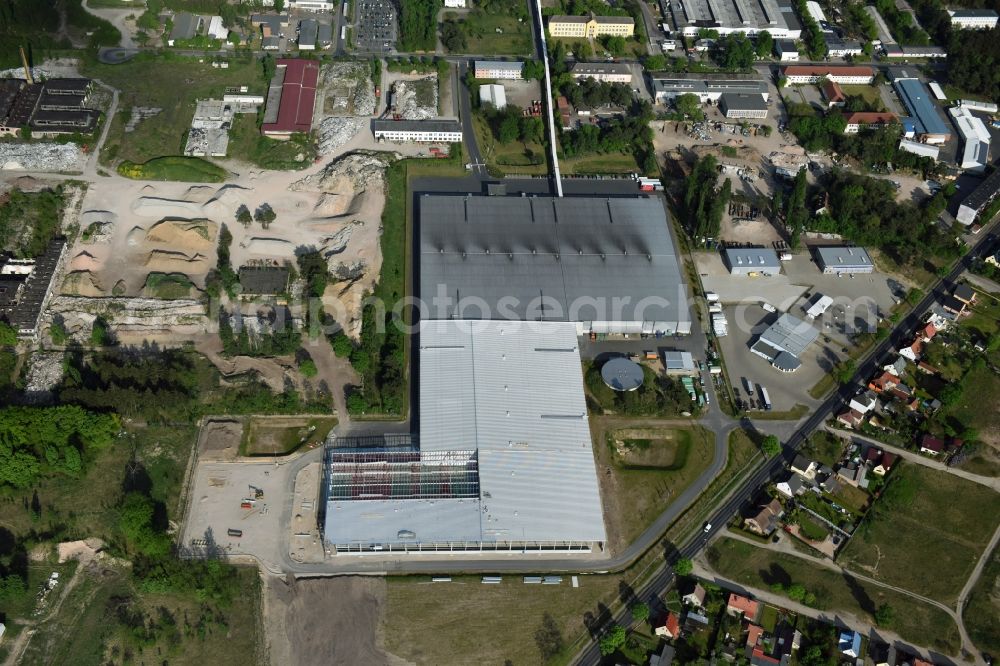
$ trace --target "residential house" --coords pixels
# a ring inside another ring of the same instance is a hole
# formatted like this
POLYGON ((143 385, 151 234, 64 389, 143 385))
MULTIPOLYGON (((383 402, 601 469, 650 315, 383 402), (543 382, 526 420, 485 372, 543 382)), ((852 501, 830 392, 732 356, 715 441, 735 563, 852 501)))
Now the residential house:
POLYGON ((838 648, 842 654, 850 657, 857 658, 860 656, 862 638, 859 632, 851 630, 846 630, 840 633, 838 641, 838 648))
POLYGON ((867 467, 863 464, 852 461, 841 466, 837 471, 837 476, 842 480, 848 484, 855 487, 866 487, 866 481, 867 467))
POLYGON ((910 345, 899 350, 899 354, 910 361, 917 362, 922 356, 924 349, 924 342, 917 336, 910 345))
POLYGON ((685 594, 681 597, 681 601, 686 604, 693 607, 700 608, 704 607, 706 595, 706 590, 698 583, 694 583, 692 588, 685 594))
POLYGON ((758 602, 747 597, 735 593, 731 593, 728 598, 726 612, 733 616, 742 615, 749 620, 755 620, 759 609, 758 602))
POLYGON ((675 654, 675 648, 669 644, 665 644, 662 648, 659 653, 655 653, 650 656, 649 666, 671 666, 673 662, 675 654))
POLYGON ((782 495, 790 499, 800 494, 804 490, 804 485, 801 477, 795 473, 789 473, 788 478, 776 484, 776 490, 782 495))
POLYGON ((173 19, 173 26, 167 41, 168 46, 174 46, 176 41, 192 39, 199 33, 204 21, 203 17, 186 12, 182 12, 175 15, 173 19))
POLYGON ((950 312, 957 316, 963 315, 968 307, 968 303, 953 295, 945 298, 941 304, 945 311, 950 312))
POLYGON ((971 287, 966 284, 959 284, 954 288, 953 293, 954 298, 955 298, 970 306, 975 302, 976 296, 975 292, 971 287))
POLYGON ((899 377, 906 371, 907 361, 903 356, 899 356, 891 363, 883 366, 883 370, 886 372, 899 377))
POLYGON ((788 656, 793 652, 799 649, 801 642, 801 633, 785 621, 782 621, 776 628, 774 634, 775 641, 774 654, 784 658, 788 656))
POLYGON ((836 474, 832 474, 819 483, 820 487, 824 492, 832 494, 836 493, 841 488, 841 484, 836 474))
MULTIPOLYGON (((899 375, 886 370, 880 376, 875 378, 869 382, 868 387, 870 390, 880 394, 885 392, 896 386, 899 382, 899 375)), ((904 366, 906 362, 902 357, 898 357, 897 362, 901 360, 904 366)), ((893 364, 887 367, 895 367, 893 364)))
POLYGON ((908 403, 912 401, 913 397, 913 390, 905 384, 900 383, 891 387, 888 391, 889 395, 895 398, 908 403))
POLYGON ((779 500, 775 498, 766 504, 760 507, 756 514, 745 519, 744 524, 751 531, 763 536, 769 536, 779 525, 779 521, 780 517, 783 513, 783 507, 779 500))
POLYGON ((669 611, 662 625, 656 627, 654 631, 657 636, 661 636, 668 639, 678 638, 681 632, 679 615, 669 611))
POLYGON ((749 623, 747 628, 748 632, 746 642, 747 647, 756 647, 761 637, 764 633, 763 627, 752 623, 749 623))
POLYGON ((1000 248, 997 251, 993 253, 986 257, 985 261, 989 264, 1000 267, 1000 248))
POLYGON ((935 367, 923 361, 918 361, 917 366, 918 370, 926 374, 935 375, 939 373, 939 370, 935 367))
POLYGON ((936 334, 938 330, 937 326, 931 322, 927 322, 925 326, 917 333, 924 342, 929 342, 936 334))
POLYGON ((920 452, 932 455, 939 455, 944 449, 945 444, 943 440, 939 439, 928 434, 924 434, 920 441, 920 452))
POLYGON ((797 454, 790 466, 791 470, 799 474, 805 479, 811 481, 815 479, 818 468, 818 462, 810 460, 801 454, 797 454))
POLYGON ((857 411, 863 414, 867 414, 869 411, 873 410, 877 402, 877 395, 875 391, 870 390, 853 397, 849 404, 849 408, 857 411))
POLYGON ((781 660, 766 654, 760 647, 756 647, 752 650, 750 662, 751 666, 778 666, 781 664, 781 660))
POLYGON ((705 615, 689 610, 685 617, 683 628, 684 631, 693 632, 701 631, 709 627, 709 620, 705 615))
POLYGON ((892 467, 897 457, 895 454, 885 452, 875 447, 869 447, 865 455, 865 460, 871 467, 871 471, 878 476, 884 476, 892 467))
POLYGON ((865 415, 853 409, 849 409, 837 415, 836 420, 845 426, 852 429, 859 427, 863 423, 865 415))
POLYGON ((869 646, 869 655, 875 666, 896 666, 897 662, 896 648, 890 644, 872 641, 869 646))

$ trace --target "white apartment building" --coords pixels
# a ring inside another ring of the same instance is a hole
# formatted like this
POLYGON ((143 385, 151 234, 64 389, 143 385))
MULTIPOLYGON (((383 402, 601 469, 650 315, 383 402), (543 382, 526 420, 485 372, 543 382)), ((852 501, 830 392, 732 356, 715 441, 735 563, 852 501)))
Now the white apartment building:
POLYGON ((474 68, 475 78, 480 79, 496 79, 519 80, 523 78, 522 73, 524 63, 520 61, 482 61, 478 60, 474 62, 474 68))
POLYGON ((960 29, 992 29, 998 24, 998 13, 991 9, 961 9, 959 10, 949 10, 948 13, 951 19, 951 25, 960 29))
POLYGON ((788 83, 794 85, 815 83, 824 78, 842 85, 870 85, 874 79, 875 73, 872 67, 864 66, 838 66, 816 65, 793 65, 785 67, 782 71, 782 75, 786 78, 788 83))

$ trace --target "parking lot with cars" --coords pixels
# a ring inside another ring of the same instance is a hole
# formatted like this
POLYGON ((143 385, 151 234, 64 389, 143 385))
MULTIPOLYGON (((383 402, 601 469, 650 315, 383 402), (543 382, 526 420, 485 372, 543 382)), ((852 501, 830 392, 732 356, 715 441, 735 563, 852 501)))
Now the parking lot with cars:
POLYGON ((354 25, 356 47, 358 51, 372 53, 389 53, 395 51, 397 36, 397 20, 395 4, 390 0, 359 0, 356 11, 357 15, 354 25))

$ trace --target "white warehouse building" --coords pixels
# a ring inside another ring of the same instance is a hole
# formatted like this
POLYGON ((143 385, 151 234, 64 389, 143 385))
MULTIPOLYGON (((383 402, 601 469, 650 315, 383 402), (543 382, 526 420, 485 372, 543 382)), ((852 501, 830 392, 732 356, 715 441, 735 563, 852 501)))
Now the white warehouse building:
POLYGON ((323 537, 340 555, 393 551, 420 553, 449 552, 590 552, 601 548, 607 537, 589 427, 576 328, 573 323, 464 320, 422 321, 417 352, 419 371, 419 444, 374 448, 335 445, 327 449, 324 482, 326 505, 323 537))
POLYGON ((948 10, 950 21, 952 26, 960 29, 991 29, 997 26, 998 20, 998 14, 995 10, 989 9, 960 9, 958 10, 948 10))
POLYGON ((983 121, 972 113, 967 107, 950 107, 948 112, 962 139, 962 148, 957 157, 957 161, 960 168, 975 173, 983 173, 989 161, 988 157, 991 138, 990 132, 983 121))
POLYGON ((375 140, 396 143, 418 142, 429 143, 453 143, 462 141, 462 127, 458 121, 450 120, 382 120, 376 119, 371 121, 375 140))

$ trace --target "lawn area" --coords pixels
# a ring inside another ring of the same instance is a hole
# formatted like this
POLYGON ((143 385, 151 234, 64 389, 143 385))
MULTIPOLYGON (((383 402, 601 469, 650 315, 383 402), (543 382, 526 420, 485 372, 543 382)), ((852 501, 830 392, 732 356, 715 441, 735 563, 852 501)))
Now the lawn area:
POLYGON ((876 110, 885 108, 878 90, 875 86, 867 85, 842 85, 841 88, 845 95, 849 97, 862 97, 872 110, 876 110))
POLYGON ((973 641, 982 651, 1000 655, 1000 548, 995 548, 989 561, 982 571, 980 578, 972 589, 963 609, 963 620, 967 631, 973 641))
POLYGON ((101 156, 102 164, 112 165, 118 158, 140 163, 159 156, 181 154, 196 104, 197 99, 220 98, 227 86, 247 85, 250 93, 263 93, 267 86, 261 65, 249 55, 231 58, 227 69, 213 68, 207 58, 203 62, 169 53, 161 54, 144 53, 123 64, 105 65, 88 58, 82 68, 82 75, 99 79, 120 91, 118 110, 111 122, 108 137, 101 156), (125 132, 125 125, 136 106, 162 109, 156 115, 139 121, 133 132, 125 132))
POLYGON ((338 420, 334 417, 252 417, 244 428, 240 449, 242 455, 287 455, 304 447, 310 449, 322 445, 330 431, 337 425, 338 420))
POLYGON ((525 585, 517 575, 504 577, 502 584, 483 585, 478 577, 454 577, 452 583, 431 583, 427 577, 390 577, 387 581, 387 595, 382 628, 388 650, 410 662, 424 664, 457 664, 486 663, 538 664, 544 662, 535 637, 548 613, 553 619, 564 644, 563 653, 554 659, 558 662, 567 661, 577 646, 570 645, 579 637, 586 635, 588 618, 601 617, 618 598, 621 579, 614 576, 586 575, 579 577, 580 588, 572 588, 567 576, 561 585, 525 585), (414 622, 414 609, 419 609, 420 622, 414 622))
POLYGON ((315 145, 306 134, 294 134, 290 140, 282 141, 262 136, 257 126, 255 114, 236 114, 230 134, 227 154, 229 158, 246 161, 261 168, 275 170, 299 170, 310 166, 315 158, 315 145))
POLYGON ((599 424, 595 426, 594 437, 595 457, 602 485, 602 496, 605 508, 609 544, 612 551, 619 550, 635 539, 666 507, 688 487, 711 465, 714 455, 714 435, 702 427, 676 428, 669 427, 631 428, 608 432, 602 438, 599 424), (644 435, 650 443, 648 447, 630 449, 617 443, 636 434, 644 435))
POLYGON ((958 400, 947 408, 943 415, 948 420, 959 426, 959 431, 968 428, 976 429, 983 442, 979 453, 961 467, 966 470, 991 476, 995 476, 1000 465, 1000 410, 994 407, 1000 404, 1000 375, 985 365, 972 368, 961 384, 963 389, 958 400), (995 408, 984 408, 987 404, 995 408))
POLYGON ((863 514, 872 497, 865 490, 846 484, 841 484, 833 495, 838 504, 856 513, 863 514))
POLYGON ((532 52, 531 35, 531 21, 519 22, 516 17, 507 15, 490 15, 473 9, 461 23, 467 42, 466 53, 490 55, 526 55, 532 52))
POLYGON ((916 465, 906 465, 895 469, 893 483, 907 484, 915 490, 910 504, 902 502, 883 517, 869 517, 839 556, 840 563, 872 577, 948 604, 952 605, 1000 521, 1000 495, 985 487, 947 473, 916 465))
POLYGON ((226 170, 202 158, 177 156, 166 156, 152 159, 144 163, 139 164, 127 160, 120 163, 117 168, 118 173, 125 177, 138 180, 146 180, 219 183, 224 181, 227 174, 226 170))
POLYGON ((970 308, 971 314, 962 320, 962 326, 974 331, 981 339, 987 339, 1000 328, 1000 298, 984 292, 977 290, 975 304, 970 308))
POLYGON ((812 459, 831 467, 841 459, 844 449, 844 441, 834 434, 821 429, 810 436, 807 442, 802 449, 802 454, 812 459))
POLYGON ((548 165, 545 146, 538 144, 515 141, 508 144, 502 144, 496 139, 485 118, 476 113, 473 117, 473 125, 479 147, 490 168, 506 173, 531 174, 539 175, 547 173, 548 165))
POLYGON ((738 583, 765 590, 778 583, 786 588, 793 584, 800 584, 815 596, 814 607, 820 610, 849 612, 874 624, 873 613, 879 605, 888 604, 897 610, 891 629, 906 640, 922 646, 926 644, 950 654, 956 654, 960 646, 957 628, 949 616, 937 608, 917 601, 905 595, 854 579, 846 580, 842 575, 791 555, 779 553, 728 538, 722 538, 713 543, 706 553, 712 567, 722 575, 738 583), (928 635, 928 627, 935 627, 935 631, 928 635))

